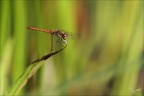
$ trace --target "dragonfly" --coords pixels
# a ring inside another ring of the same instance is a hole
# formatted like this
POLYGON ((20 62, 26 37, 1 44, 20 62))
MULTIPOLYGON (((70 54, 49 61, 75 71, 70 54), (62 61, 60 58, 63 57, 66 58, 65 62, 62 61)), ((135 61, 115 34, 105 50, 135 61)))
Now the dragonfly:
POLYGON ((65 47, 66 47, 68 43, 67 39, 69 35, 67 34, 69 33, 67 33, 62 30, 57 30, 59 29, 55 30, 45 30, 43 29, 30 26, 28 26, 27 29, 38 31, 39 31, 51 34, 52 35, 51 46, 51 53, 50 53, 46 55, 45 55, 39 59, 36 60, 31 63, 35 63, 43 60, 45 60, 51 56, 63 50, 64 48, 65 50, 65 47), (52 52, 53 50, 53 36, 59 37, 58 38, 57 43, 58 43, 62 46, 64 47, 62 49, 61 47, 61 49, 54 52, 52 52), (62 43, 66 44, 65 45, 65 46, 63 44, 62 43))
POLYGON ((62 30, 56 29, 58 30, 45 30, 43 29, 30 26, 26 27, 31 30, 39 31, 51 34, 52 35, 57 36, 59 38, 57 42, 59 43, 64 42, 67 46, 68 40, 67 42, 68 35, 69 37, 68 33, 67 33, 62 30))

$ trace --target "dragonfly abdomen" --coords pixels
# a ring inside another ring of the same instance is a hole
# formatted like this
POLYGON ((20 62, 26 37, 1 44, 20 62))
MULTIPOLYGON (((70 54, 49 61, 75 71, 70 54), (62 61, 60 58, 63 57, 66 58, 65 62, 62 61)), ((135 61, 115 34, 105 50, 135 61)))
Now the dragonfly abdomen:
POLYGON ((33 30, 39 31, 51 34, 53 32, 50 30, 46 30, 38 28, 32 27, 33 26, 29 26, 26 28, 33 30))

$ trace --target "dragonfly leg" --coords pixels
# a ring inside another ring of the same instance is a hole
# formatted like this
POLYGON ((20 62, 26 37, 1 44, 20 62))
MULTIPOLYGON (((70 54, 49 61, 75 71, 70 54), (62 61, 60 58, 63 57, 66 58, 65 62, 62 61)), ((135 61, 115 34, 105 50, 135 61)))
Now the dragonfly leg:
POLYGON ((53 50, 53 35, 51 35, 51 54, 53 50))
POLYGON ((63 40, 60 36, 56 43, 58 43, 60 45, 60 49, 63 49, 65 46, 63 44, 64 41, 63 40))

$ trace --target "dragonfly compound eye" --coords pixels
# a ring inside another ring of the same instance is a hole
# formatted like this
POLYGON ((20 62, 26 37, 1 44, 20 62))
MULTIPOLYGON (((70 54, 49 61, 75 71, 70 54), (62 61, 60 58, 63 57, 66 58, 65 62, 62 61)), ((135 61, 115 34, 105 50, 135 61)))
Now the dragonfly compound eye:
POLYGON ((63 36, 64 39, 67 39, 68 38, 68 34, 66 33, 64 33, 63 36))

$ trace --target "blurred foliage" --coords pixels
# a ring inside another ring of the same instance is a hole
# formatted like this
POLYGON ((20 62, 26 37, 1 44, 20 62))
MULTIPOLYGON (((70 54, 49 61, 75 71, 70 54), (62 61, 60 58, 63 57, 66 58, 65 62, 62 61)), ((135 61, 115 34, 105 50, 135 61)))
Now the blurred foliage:
MULTIPOLYGON (((57 96, 62 95, 108 95, 112 96, 121 95, 134 95, 143 96, 144 92, 144 85, 143 81, 144 71, 144 57, 143 38, 144 34, 143 25, 144 20, 143 16, 144 12, 143 0, 131 0, 133 1, 125 0, 96 0, 98 1, 91 0, 87 1, 77 0, 53 0, 0 0, 0 9, 1 15, 0 22, 0 40, 1 44, 0 49, 0 68, 1 72, 0 77, 0 94, 4 95, 13 84, 17 83, 16 81, 26 68, 30 68, 30 64, 33 60, 37 59, 50 52, 51 48, 51 36, 48 34, 34 31, 26 29, 27 26, 34 26, 34 27, 52 30, 56 29, 60 29, 65 30, 71 33, 80 34, 80 38, 74 38, 74 40, 69 40, 67 48, 63 51, 49 59, 44 62, 45 63, 36 73, 33 77, 29 79, 26 85, 19 94, 30 95, 53 95, 57 96)), ((54 42, 55 50, 59 49, 58 45, 54 42)))

